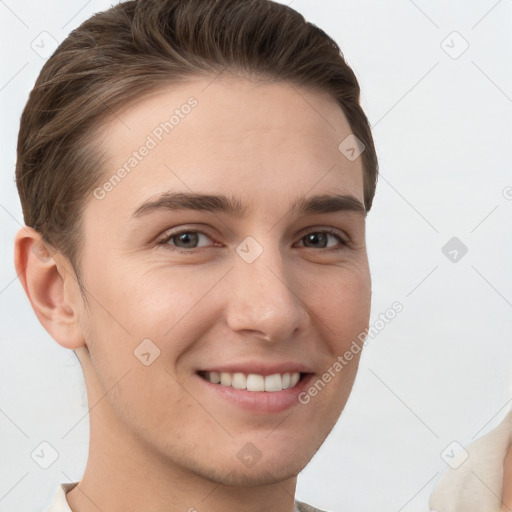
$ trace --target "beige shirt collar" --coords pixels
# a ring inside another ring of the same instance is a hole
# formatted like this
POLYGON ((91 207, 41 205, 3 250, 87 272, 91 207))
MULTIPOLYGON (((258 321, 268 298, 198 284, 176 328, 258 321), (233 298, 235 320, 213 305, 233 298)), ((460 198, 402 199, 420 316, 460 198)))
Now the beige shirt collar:
MULTIPOLYGON (((66 498, 66 493, 76 486, 79 482, 72 482, 70 483, 61 483, 58 487, 54 496, 54 498, 50 506, 44 512, 72 512, 71 508, 70 508, 66 498)), ((308 505, 297 501, 295 501, 295 512, 323 512, 308 505)))

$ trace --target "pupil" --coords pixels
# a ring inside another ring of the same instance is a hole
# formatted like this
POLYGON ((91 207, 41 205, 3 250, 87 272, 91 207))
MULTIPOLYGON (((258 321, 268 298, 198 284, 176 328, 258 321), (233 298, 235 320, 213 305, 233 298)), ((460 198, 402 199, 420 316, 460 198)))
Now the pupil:
POLYGON ((184 233, 180 235, 179 238, 180 241, 186 243, 184 244, 190 243, 191 239, 192 241, 192 243, 197 242, 196 237, 197 239, 197 234, 184 233))
POLYGON ((313 242, 313 244, 317 246, 319 245, 317 241, 316 243, 315 240, 320 240, 320 245, 324 246, 323 245, 323 242, 326 242, 326 235, 322 233, 318 234, 311 234, 306 237, 309 241, 313 242))

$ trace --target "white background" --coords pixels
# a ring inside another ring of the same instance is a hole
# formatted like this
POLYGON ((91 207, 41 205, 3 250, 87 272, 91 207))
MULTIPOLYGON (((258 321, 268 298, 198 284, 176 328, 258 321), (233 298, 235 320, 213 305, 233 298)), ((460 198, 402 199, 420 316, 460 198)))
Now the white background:
MULTIPOLYGON (((405 309, 366 346, 350 402, 326 443, 299 477, 297 497, 319 508, 335 511, 412 511, 424 506, 441 472, 447 467, 440 454, 453 440, 466 445, 498 424, 509 409, 512 398, 512 170, 510 155, 512 137, 512 0, 446 1, 407 0, 379 1, 292 0, 290 5, 335 38, 360 81, 363 106, 372 125, 380 163, 380 176, 374 204, 367 221, 367 239, 373 287, 371 324, 397 300, 405 309), (440 250, 454 236, 468 247, 468 252, 454 264, 440 250), (464 39, 470 46, 458 58, 454 58, 464 47, 464 39)), ((30 46, 44 30, 59 42, 92 13, 109 8, 110 1, 53 1, 3 0, 0 4, 2 62, 0 80, 1 125, 0 222, 0 432, 1 436, 0 485, 0 511, 41 511, 50 503, 58 483, 80 479, 86 464, 89 432, 85 391, 80 367, 73 353, 56 344, 37 321, 16 277, 13 262, 13 238, 23 219, 13 179, 16 141, 20 114, 44 60, 30 46), (54 445, 60 456, 46 471, 34 463, 29 454, 44 440, 54 445)))

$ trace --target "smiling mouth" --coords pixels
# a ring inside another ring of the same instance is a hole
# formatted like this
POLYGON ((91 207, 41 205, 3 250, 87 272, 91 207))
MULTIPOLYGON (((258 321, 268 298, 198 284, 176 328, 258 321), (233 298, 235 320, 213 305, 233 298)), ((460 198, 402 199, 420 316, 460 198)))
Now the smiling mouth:
POLYGON ((295 387, 300 380, 309 374, 296 372, 278 373, 264 376, 257 374, 246 374, 238 372, 226 372, 200 371, 196 373, 202 378, 207 381, 221 386, 232 387, 236 389, 257 392, 274 392, 281 391, 295 387))

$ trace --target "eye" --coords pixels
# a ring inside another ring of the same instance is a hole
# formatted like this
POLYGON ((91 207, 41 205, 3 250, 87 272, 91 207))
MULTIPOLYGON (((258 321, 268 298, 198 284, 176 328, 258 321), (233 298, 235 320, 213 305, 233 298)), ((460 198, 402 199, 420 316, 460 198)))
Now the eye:
MULTIPOLYGON (((165 247, 183 254, 193 254, 195 249, 199 249, 202 247, 208 247, 208 244, 204 245, 198 245, 202 237, 211 241, 211 237, 201 231, 191 230, 184 230, 167 233, 163 238, 157 241, 157 245, 165 247)), ((331 229, 324 229, 322 230, 312 231, 299 240, 304 243, 303 247, 310 249, 312 248, 332 250, 336 250, 336 245, 340 245, 340 250, 349 244, 339 235, 337 230, 331 229), (328 245, 329 238, 337 240, 339 244, 328 245)))
POLYGON ((177 232, 172 232, 168 234, 162 239, 157 242, 160 245, 168 245, 183 253, 190 253, 192 249, 198 248, 197 244, 199 243, 201 236, 211 240, 211 238, 203 232, 195 230, 184 230, 177 232))
POLYGON ((306 244, 312 244, 310 245, 306 245, 307 248, 313 248, 328 249, 331 247, 327 247, 329 237, 337 239, 340 245, 344 246, 348 245, 346 241, 339 235, 337 231, 332 229, 325 230, 313 231, 306 235, 300 239, 306 244))

